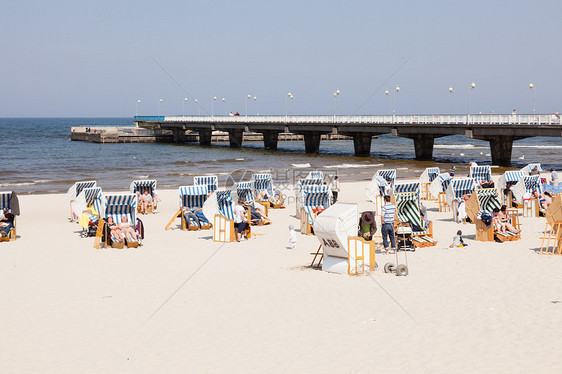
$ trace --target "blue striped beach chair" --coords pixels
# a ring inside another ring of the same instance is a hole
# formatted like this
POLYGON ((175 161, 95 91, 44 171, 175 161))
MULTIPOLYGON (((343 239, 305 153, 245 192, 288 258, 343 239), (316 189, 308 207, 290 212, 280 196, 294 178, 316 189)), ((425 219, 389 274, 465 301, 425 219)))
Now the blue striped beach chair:
POLYGON ((513 205, 513 199, 511 191, 511 186, 515 185, 518 181, 522 179, 525 175, 522 171, 506 171, 498 180, 497 186, 500 192, 503 203, 509 207, 513 205), (508 185, 510 186, 510 191, 505 191, 508 185), (507 194, 504 192, 508 192, 507 194))
POLYGON ((419 194, 415 192, 404 192, 400 193, 395 193, 392 198, 393 203, 396 205, 396 216, 398 221, 402 223, 407 223, 412 229, 412 238, 417 247, 423 247, 434 246, 438 243, 433 238, 433 223, 430 221, 426 228, 423 218, 422 220, 419 204, 419 194))
POLYGON ((473 178, 476 182, 478 186, 479 185, 484 181, 490 181, 492 180, 491 171, 491 167, 487 165, 485 166, 471 166, 470 169, 469 178, 473 178))
POLYGON ((540 180, 540 175, 535 175, 531 176, 524 176, 515 185, 510 188, 513 195, 513 198, 517 204, 523 204, 523 217, 537 217, 541 215, 541 208, 538 199, 531 197, 534 190, 539 194, 543 193, 543 186, 540 180))
POLYGON ((313 234, 314 219, 315 215, 312 210, 319 206, 326 210, 331 204, 331 192, 328 185, 310 185, 303 188, 303 206, 301 210, 300 221, 301 234, 313 234))
MULTIPOLYGON (((205 202, 208 197, 208 189, 206 185, 200 185, 196 186, 179 186, 179 209, 165 227, 165 231, 172 225, 176 218, 180 218, 180 226, 182 230, 188 230, 195 231, 200 228, 195 224, 189 225, 185 219, 182 211, 183 207, 190 209, 202 209, 205 202)), ((206 216, 206 222, 201 222, 201 229, 210 229, 212 226, 206 216)))
POLYGON ((447 203, 451 208, 453 215, 453 219, 455 222, 459 222, 458 213, 458 205, 462 200, 462 195, 471 195, 476 188, 476 181, 472 178, 461 178, 459 179, 451 179, 451 180, 445 194, 445 198, 447 203))
POLYGON ((239 199, 243 199, 246 203, 253 203, 255 199, 254 198, 254 187, 252 182, 250 181, 245 181, 243 182, 239 182, 235 184, 236 188, 236 191, 239 199))
POLYGON ((437 167, 432 167, 430 168, 426 168, 420 177, 420 181, 421 195, 422 199, 427 200, 433 200, 430 191, 430 186, 433 181, 438 177, 440 173, 440 169, 437 167))
POLYGON ((271 174, 269 173, 265 173, 261 174, 252 174, 252 180, 254 188, 254 191, 257 201, 265 207, 266 207, 266 216, 267 214, 267 208, 279 209, 284 208, 282 194, 279 194, 279 200, 277 201, 274 196, 271 174), (268 198, 265 202, 259 199, 260 193, 265 190, 266 191, 268 198))
POLYGON ((536 167, 539 173, 543 171, 543 170, 540 163, 530 163, 520 170, 524 175, 528 176, 530 175, 532 170, 536 167))
POLYGON ((140 197, 144 192, 147 189, 149 194, 152 198, 153 206, 148 206, 147 213, 153 213, 156 209, 156 196, 157 180, 136 180, 130 183, 130 192, 137 195, 137 201, 139 204, 137 207, 137 211, 140 212, 141 207, 140 206, 140 197))
POLYGON ((323 171, 314 170, 310 172, 309 173, 305 179, 322 179, 323 181, 324 175, 323 171))
POLYGON ((77 218, 81 216, 88 207, 92 206, 97 213, 99 218, 105 217, 105 204, 103 198, 102 189, 99 187, 92 187, 90 188, 84 188, 80 193, 76 199, 72 204, 73 217, 77 218))
POLYGON ((379 175, 379 171, 376 172, 366 189, 366 194, 369 200, 371 200, 375 205, 375 215, 381 215, 381 210, 383 205, 383 197, 388 194, 388 195, 392 195, 392 185, 385 179, 383 175, 379 175))
POLYGON ((233 197, 236 197, 236 193, 230 190, 216 190, 206 202, 205 202, 203 210, 206 217, 209 217, 214 211, 213 220, 213 240, 217 242, 232 242, 236 241, 236 233, 234 225, 234 204, 233 197))
POLYGON ((96 181, 78 181, 80 182, 75 182, 69 189, 67 193, 68 198, 69 196, 70 204, 70 220, 75 220, 78 218, 73 216, 72 205, 80 193, 84 188, 90 188, 98 186, 96 181))
POLYGON ((452 178, 449 173, 441 173, 430 183, 429 191, 434 200, 439 200, 439 194, 444 193, 447 189, 449 185, 452 178))
POLYGON ((396 170, 394 169, 385 169, 381 170, 377 170, 374 177, 380 176, 381 177, 387 182, 391 189, 395 186, 394 185, 396 178, 396 170))
MULTIPOLYGON (((137 195, 132 193, 118 194, 104 194, 105 204, 105 218, 112 217, 115 222, 119 224, 123 217, 127 217, 128 222, 132 223, 135 228, 137 224, 136 218, 137 200, 137 195)), ((141 244, 141 239, 137 241, 127 241, 127 247, 136 247, 141 244)), ((136 232, 140 237, 140 233, 136 232)), ((98 229, 99 232, 103 231, 98 229)), ((105 244, 109 244, 107 241, 105 244)), ((116 249, 119 246, 115 246, 116 249)), ((100 224, 99 226, 104 226, 100 224)))
POLYGON ((303 190, 308 186, 314 186, 323 184, 323 178, 309 178, 307 179, 300 179, 297 183, 295 187, 296 212, 296 218, 300 220, 300 216, 304 203, 304 199, 303 190))
POLYGON ((13 228, 10 230, 8 235, 4 237, 0 237, 0 241, 10 241, 16 239, 16 216, 20 216, 19 201, 17 195, 12 191, 8 191, 4 192, 0 192, 0 211, 3 211, 4 209, 8 209, 9 213, 13 214, 14 216, 13 228))
MULTIPOLYGON (((510 241, 520 239, 520 235, 515 232, 502 233, 501 231, 494 229, 494 225, 486 226, 479 217, 484 211, 491 215, 492 215, 492 211, 496 208, 500 209, 502 205, 500 201, 499 192, 497 188, 489 188, 485 189, 476 189, 469 199, 466 203, 466 212, 468 217, 476 226, 476 234, 475 239, 479 241, 494 241, 494 236, 501 241, 510 241)), ((512 218, 511 224, 517 229, 519 226, 517 212, 512 218)))
POLYGON ((396 183, 394 187, 394 191, 392 192, 396 193, 394 194, 399 193, 409 192, 416 193, 419 197, 420 193, 420 183, 418 182, 409 182, 407 183, 396 183))
POLYGON ((211 193, 215 192, 218 188, 218 180, 217 176, 194 176, 193 181, 194 181, 194 185, 206 185, 208 189, 209 193, 211 193))

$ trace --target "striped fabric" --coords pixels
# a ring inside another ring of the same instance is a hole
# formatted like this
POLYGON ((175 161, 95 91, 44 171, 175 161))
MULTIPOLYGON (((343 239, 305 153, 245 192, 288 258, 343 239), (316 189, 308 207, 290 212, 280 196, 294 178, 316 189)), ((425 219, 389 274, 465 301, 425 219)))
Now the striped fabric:
POLYGON ((104 216, 103 212, 104 206, 102 199, 102 189, 99 187, 94 187, 92 188, 85 188, 83 191, 86 204, 86 207, 91 206, 95 209, 102 218, 104 216))
POLYGON ((525 174, 521 171, 507 171, 499 178, 498 183, 498 188, 502 191, 507 187, 507 183, 514 184, 523 178, 525 174))
POLYGON ((234 219, 234 205, 231 196, 232 191, 228 190, 217 190, 216 193, 219 210, 219 213, 228 219, 234 219))
POLYGON ((322 171, 312 171, 307 175, 306 179, 322 179, 323 181, 324 175, 322 171))
POLYGON ((548 184, 542 184, 542 188, 543 192, 547 192, 553 197, 557 195, 562 193, 562 184, 557 185, 559 186, 555 186, 548 184))
POLYGON ((495 208, 501 208, 501 203, 499 199, 499 194, 497 188, 491 188, 487 189, 479 189, 475 190, 477 195, 478 201, 480 206, 480 210, 491 212, 495 208))
POLYGON ((136 193, 137 191, 142 194, 143 194, 146 189, 148 189, 150 195, 153 195, 156 188, 157 182, 156 180, 136 180, 131 183, 130 188, 130 192, 132 193, 136 193))
POLYGON ((318 206, 320 206, 326 210, 331 204, 331 195, 330 190, 328 185, 315 185, 313 186, 308 186, 304 187, 303 192, 304 201, 303 203, 303 207, 308 214, 309 223, 313 223, 314 219, 313 220, 312 210, 318 206))
POLYGON ((392 187, 394 184, 396 177, 396 170, 394 169, 388 169, 384 170, 379 170, 378 169, 374 176, 380 176, 384 178, 388 184, 392 187))
POLYGON ((253 174, 252 176, 252 180, 254 188, 256 194, 259 194, 261 191, 266 190, 269 197, 272 198, 273 194, 272 185, 272 181, 271 174, 267 173, 268 174, 253 174))
POLYGON ((390 186, 388 182, 381 176, 375 176, 374 181, 378 186, 378 190, 377 191, 379 195, 384 196, 386 195, 387 188, 391 187, 390 186))
POLYGON ((240 182, 236 183, 236 191, 238 195, 238 197, 243 199, 246 202, 254 202, 253 183, 250 181, 246 181, 244 182, 240 182))
POLYGON ((437 178, 440 173, 440 169, 437 167, 432 167, 430 168, 426 168, 420 177, 420 183, 430 183, 437 178))
POLYGON ((521 169, 521 172, 525 175, 530 175, 531 171, 537 166, 538 172, 542 172, 543 170, 540 163, 532 163, 530 164, 521 169))
POLYGON ((70 187, 69 191, 68 189, 68 194, 71 200, 74 200, 80 193, 84 188, 87 188, 96 187, 97 184, 96 181, 80 181, 75 183, 74 184, 74 185, 70 187))
POLYGON ((120 223, 123 216, 127 217, 129 222, 135 225, 136 223, 136 217, 137 199, 136 194, 104 194, 105 200, 105 213, 106 217, 112 217, 116 223, 120 223))
MULTIPOLYGON (((419 206, 419 195, 414 192, 406 192, 404 193, 399 193, 395 194, 396 204, 396 210, 397 218, 402 222, 410 222, 422 228, 424 227, 423 221, 421 217, 419 206)), ((424 234, 425 232, 416 232, 416 234, 424 234)))
POLYGON ((179 189, 180 203, 180 207, 195 208, 202 208, 204 203, 208 196, 208 187, 205 185, 199 185, 197 186, 180 186, 179 189))
POLYGON ((212 193, 217 190, 218 186, 218 180, 217 176, 195 176, 194 179, 194 185, 206 185, 209 193, 212 193))
POLYGON ((409 183, 397 183, 394 187, 394 193, 414 192, 415 193, 419 196, 420 192, 420 183, 418 182, 413 182, 409 183))
POLYGON ((542 193, 542 184, 540 180, 540 176, 536 175, 532 176, 525 176, 523 179, 524 184, 526 192, 531 193, 536 190, 540 193, 542 193))
POLYGON ((12 191, 8 191, 10 192, 0 192, 0 210, 2 210, 6 208, 11 209, 10 202, 11 197, 12 195, 12 191))
POLYGON ((430 186, 429 191, 433 198, 437 199, 440 192, 445 192, 447 189, 449 185, 452 178, 449 173, 441 173, 434 179, 430 186))
POLYGON ((470 172, 469 177, 472 178, 479 184, 483 181, 490 181, 492 180, 491 175, 491 167, 489 166, 471 166, 470 168, 470 172))
POLYGON ((468 194, 472 194, 476 188, 476 184, 474 179, 470 178, 463 178, 459 179, 451 179, 450 183, 446 191, 446 198, 447 202, 450 206, 454 206, 452 204, 453 200, 460 200, 463 195, 468 194))

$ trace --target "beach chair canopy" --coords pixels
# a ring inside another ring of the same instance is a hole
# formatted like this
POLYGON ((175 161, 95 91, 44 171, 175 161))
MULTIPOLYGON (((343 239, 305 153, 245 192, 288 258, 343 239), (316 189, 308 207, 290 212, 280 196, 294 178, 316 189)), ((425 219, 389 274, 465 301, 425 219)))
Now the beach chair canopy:
POLYGON ((256 195, 260 193, 264 190, 267 192, 269 198, 271 199, 273 194, 272 183, 272 179, 271 174, 267 173, 263 174, 253 174, 251 179, 253 184, 256 195))
POLYGON ((322 181, 324 177, 324 173, 321 171, 311 171, 307 176, 305 179, 322 179, 322 181))
POLYGON ((439 193, 442 192, 446 192, 452 178, 449 173, 441 173, 431 182, 430 186, 429 191, 431 195, 434 199, 438 199, 439 193))
POLYGON ((478 185, 482 182, 485 181, 490 181, 492 180, 491 173, 491 167, 487 165, 488 166, 471 166, 470 168, 470 172, 469 177, 474 179, 478 185))
POLYGON ((321 185, 323 184, 323 179, 319 178, 310 178, 308 179, 300 179, 297 183, 295 190, 296 203, 297 215, 301 214, 299 212, 303 205, 303 190, 306 186, 321 185))
POLYGON ((328 185, 310 185, 303 188, 303 207, 308 214, 310 224, 314 221, 313 214, 312 210, 319 206, 326 209, 331 205, 331 192, 328 185))
POLYGON ((253 189, 254 191, 253 183, 250 181, 243 181, 245 182, 240 182, 236 183, 236 191, 238 195, 239 198, 241 198, 246 202, 254 202, 255 198, 254 197, 253 189))
POLYGON ((358 219, 358 204, 340 203, 338 202, 325 210, 316 218, 315 223, 314 232, 320 244, 323 245, 324 256, 331 256, 341 258, 347 260, 348 256, 348 237, 357 235, 358 219))
POLYGON ((218 189, 218 180, 217 176, 195 176, 194 179, 194 185, 206 185, 209 193, 212 193, 218 189))
POLYGON ((127 217, 128 221, 134 225, 136 225, 136 217, 137 199, 136 194, 130 193, 124 194, 104 194, 105 202, 105 217, 112 217, 116 223, 120 223, 123 216, 127 217))
POLYGON ((0 192, 0 210, 6 209, 7 208, 10 212, 16 216, 20 216, 19 202, 18 198, 15 192, 11 191, 8 191, 4 192, 0 192))
POLYGON ((501 203, 499 197, 498 189, 494 188, 489 188, 485 189, 478 189, 474 191, 477 195, 480 210, 485 211, 491 212, 495 208, 501 208, 501 203))
POLYGON ((80 193, 72 204, 72 212, 76 217, 80 217, 84 211, 90 206, 92 206, 101 218, 105 217, 105 202, 103 198, 102 189, 99 187, 93 187, 89 188, 84 188, 80 193))
POLYGON ((417 231, 412 233, 416 235, 419 234, 425 234, 424 225, 421 215, 419 205, 419 194, 412 192, 405 192, 403 193, 396 193, 394 197, 396 201, 396 210, 397 218, 402 222, 413 224, 417 226, 424 231, 417 231))
POLYGON ((430 183, 437 178, 440 173, 440 169, 437 167, 432 167, 430 168, 426 168, 420 177, 420 183, 430 183))
POLYGON ((521 204, 523 203, 524 195, 527 193, 531 193, 536 190, 538 193, 542 193, 543 184, 541 183, 539 175, 534 175, 532 176, 525 176, 511 188, 513 195, 514 199, 517 203, 521 204))
POLYGON ((446 200, 449 206, 453 207, 453 200, 457 200, 460 201, 463 195, 472 194, 476 188, 476 181, 472 178, 462 178, 460 179, 451 179, 448 187, 446 191, 446 200))
POLYGON ((130 192, 132 193, 136 193, 137 191, 141 194, 143 194, 146 189, 148 189, 150 195, 154 195, 154 191, 156 190, 157 182, 156 180, 134 180, 130 185, 130 192))
POLYGON ((399 183, 395 184, 393 193, 397 193, 411 192, 415 193, 420 194, 420 183, 418 182, 412 182, 408 183, 399 183))
POLYGON ((191 208, 202 208, 204 203, 208 196, 208 187, 205 185, 200 185, 196 186, 180 186, 179 189, 180 204, 180 208, 184 207, 191 208))
POLYGON ((531 163, 529 164, 520 170, 520 171, 526 175, 530 175, 531 171, 536 167, 539 173, 543 171, 540 163, 531 163))
POLYGON ((89 188, 98 186, 96 181, 81 181, 73 184, 69 189, 67 193, 68 197, 69 196, 70 200, 74 200, 80 193, 84 188, 89 188))
POLYGON ((217 190, 211 194, 203 204, 203 214, 207 219, 212 220, 214 216, 218 214, 223 216, 228 219, 234 219, 234 208, 235 202, 238 198, 236 192, 229 190, 217 190))
POLYGON ((396 170, 394 169, 387 169, 385 170, 377 170, 377 171, 373 177, 373 181, 376 177, 380 176, 390 185, 391 189, 396 179, 396 170))
POLYGON ((369 200, 376 204, 376 200, 377 196, 385 196, 387 191, 390 187, 386 180, 381 176, 375 176, 369 184, 366 189, 366 194, 369 200))
POLYGON ((524 177, 526 175, 521 171, 507 171, 499 178, 498 183, 498 188, 501 190, 505 189, 507 185, 507 183, 511 183, 512 185, 516 183, 524 177))

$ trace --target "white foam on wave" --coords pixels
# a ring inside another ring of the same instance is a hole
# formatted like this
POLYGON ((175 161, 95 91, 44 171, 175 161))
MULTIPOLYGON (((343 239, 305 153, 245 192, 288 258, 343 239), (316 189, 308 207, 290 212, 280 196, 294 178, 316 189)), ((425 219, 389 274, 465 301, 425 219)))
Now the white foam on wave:
POLYGON ((244 158, 237 158, 234 160, 239 161, 244 161, 244 158))
POLYGON ((513 148, 528 148, 547 149, 562 149, 562 146, 552 145, 513 145, 513 148))
POLYGON ((35 185, 38 183, 32 182, 22 182, 18 183, 4 183, 0 184, 0 187, 4 187, 21 186, 28 186, 35 185))
POLYGON ((298 168, 309 168, 312 166, 308 163, 304 163, 306 164, 291 164, 293 167, 298 168))
POLYGON ((33 182, 37 184, 42 183, 46 183, 53 182, 56 180, 34 180, 33 182))
POLYGON ((149 175, 142 175, 138 176, 135 176, 135 179, 145 179, 149 178, 149 175))
POLYGON ((340 169, 347 168, 367 168, 375 166, 376 165, 356 164, 340 164, 338 165, 328 165, 323 167, 326 168, 330 169, 334 168, 338 168, 336 169, 342 168, 340 169))
POLYGON ((483 146, 478 146, 471 144, 441 144, 437 145, 434 145, 434 148, 447 149, 468 149, 466 148, 475 149, 489 149, 489 147, 483 146))
POLYGON ((396 168, 396 170, 409 170, 409 168, 403 167, 401 168, 396 168))

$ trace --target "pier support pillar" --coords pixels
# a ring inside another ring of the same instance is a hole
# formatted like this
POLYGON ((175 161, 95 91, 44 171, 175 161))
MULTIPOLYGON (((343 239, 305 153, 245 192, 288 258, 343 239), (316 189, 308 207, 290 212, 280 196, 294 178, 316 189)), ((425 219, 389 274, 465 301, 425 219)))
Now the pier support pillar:
POLYGON ((308 153, 318 153, 319 151, 319 147, 320 143, 321 133, 317 131, 308 131, 303 133, 305 144, 305 152, 308 153))
POLYGON ((425 161, 432 160, 433 156, 434 141, 435 137, 431 134, 417 134, 411 138, 414 140, 415 154, 415 159, 425 161))
POLYGON ((279 132, 275 131, 264 131, 263 134, 264 148, 266 149, 273 150, 277 150, 278 142, 278 136, 279 132))
POLYGON ((522 139, 522 137, 506 136, 473 136, 473 138, 489 141, 490 145, 491 155, 493 165, 506 166, 510 166, 511 164, 512 151, 513 141, 515 140, 522 139))
POLYGON ((240 148, 242 147, 243 137, 243 129, 236 129, 232 130, 228 130, 230 147, 233 148, 240 148))
POLYGON ((372 134, 368 133, 354 133, 350 135, 353 137, 355 156, 366 157, 370 155, 371 149, 372 134))
POLYGON ((211 145, 212 137, 212 130, 210 129, 200 129, 199 131, 198 129, 199 135, 199 141, 200 145, 205 146, 209 146, 211 145))
POLYGON ((174 143, 185 143, 186 139, 185 134, 185 130, 183 129, 173 129, 173 139, 174 143))

